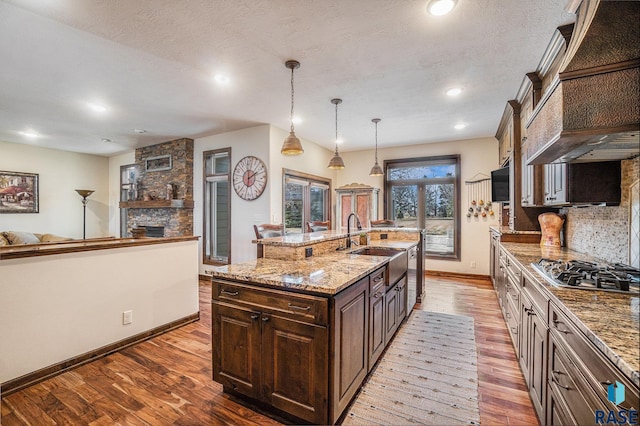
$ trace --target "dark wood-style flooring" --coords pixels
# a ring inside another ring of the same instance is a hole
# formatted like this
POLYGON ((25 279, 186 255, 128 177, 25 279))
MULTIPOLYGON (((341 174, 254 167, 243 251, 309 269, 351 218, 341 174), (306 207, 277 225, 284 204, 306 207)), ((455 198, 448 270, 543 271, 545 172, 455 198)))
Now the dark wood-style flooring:
MULTIPOLYGON (((280 424, 272 419, 245 407, 222 393, 222 387, 211 379, 210 309, 211 287, 206 281, 200 281, 200 320, 196 322, 90 363, 2 398, 1 407, 1 422, 3 426, 28 424, 35 425, 57 424, 126 425, 197 425, 212 424, 259 425, 280 424)), ((527 425, 538 424, 490 282, 483 279, 428 277, 427 301, 416 308, 474 317, 477 342, 481 424, 486 425, 527 425)))

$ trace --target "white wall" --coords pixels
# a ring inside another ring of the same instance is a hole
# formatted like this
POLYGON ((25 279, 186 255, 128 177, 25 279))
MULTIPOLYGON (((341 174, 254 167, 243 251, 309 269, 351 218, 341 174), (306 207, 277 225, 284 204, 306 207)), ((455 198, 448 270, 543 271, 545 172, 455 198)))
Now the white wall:
MULTIPOLYGON (((271 126, 270 130, 270 171, 274 179, 271 180, 271 197, 272 215, 270 223, 281 223, 283 220, 282 215, 283 211, 282 204, 283 190, 282 179, 282 169, 289 169, 330 179, 332 183, 332 191, 336 186, 337 176, 342 172, 326 168, 333 154, 333 152, 312 142, 302 139, 301 140, 304 150, 303 154, 296 156, 284 156, 280 152, 284 139, 289 135, 289 131, 285 131, 276 127, 271 126)), ((335 197, 332 193, 333 209, 335 206, 335 197)))
POLYGON ((86 238, 110 236, 109 199, 109 160, 105 157, 56 150, 29 145, 0 142, 0 170, 7 171, 33 173, 39 174, 39 214, 0 214, 0 231, 10 230, 43 233, 50 233, 73 238, 82 238, 83 209, 80 197, 74 189, 91 189, 96 191, 88 198, 86 213, 86 238))
MULTIPOLYGON (((450 272, 489 275, 489 225, 498 225, 498 212, 495 208, 496 215, 492 218, 467 218, 466 214, 468 206, 468 186, 464 182, 471 179, 479 172, 490 176, 490 171, 498 167, 498 148, 497 139, 487 138, 395 147, 378 150, 379 163, 382 167, 385 160, 459 154, 461 163, 461 234, 461 261, 432 260, 428 258, 425 269, 450 272), (471 262, 476 262, 476 268, 471 268, 471 262)), ((338 176, 338 185, 342 185, 355 182, 367 184, 381 189, 379 212, 380 217, 384 217, 383 202, 384 198, 383 187, 383 177, 372 177, 368 175, 374 163, 374 150, 367 150, 342 153, 346 167, 338 176)))
POLYGON ((125 165, 135 164, 135 151, 130 152, 115 156, 109 158, 109 212, 109 234, 116 237, 120 237, 120 211, 119 207, 120 195, 120 167, 125 165))
POLYGON ((186 317, 198 312, 197 241, 180 242, 44 256, 34 258, 2 259, 2 277, 0 284, 0 383, 9 380, 186 317), (133 323, 123 326, 123 311, 133 310, 133 323))

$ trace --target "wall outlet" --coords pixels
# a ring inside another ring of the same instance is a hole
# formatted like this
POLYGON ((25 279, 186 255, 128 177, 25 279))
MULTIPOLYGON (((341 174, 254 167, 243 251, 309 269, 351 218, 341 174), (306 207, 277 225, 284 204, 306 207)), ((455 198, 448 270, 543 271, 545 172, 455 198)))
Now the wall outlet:
POLYGON ((471 261, 470 264, 471 269, 476 269, 476 261, 471 261))
POLYGON ((123 312, 123 325, 130 324, 132 323, 132 310, 128 310, 123 312))
POLYGON ((309 248, 305 248, 305 257, 311 257, 313 254, 313 248, 311 247, 307 247, 309 248))
POLYGON ((204 270, 204 274, 208 275, 212 275, 213 273, 213 271, 211 270, 204 270))

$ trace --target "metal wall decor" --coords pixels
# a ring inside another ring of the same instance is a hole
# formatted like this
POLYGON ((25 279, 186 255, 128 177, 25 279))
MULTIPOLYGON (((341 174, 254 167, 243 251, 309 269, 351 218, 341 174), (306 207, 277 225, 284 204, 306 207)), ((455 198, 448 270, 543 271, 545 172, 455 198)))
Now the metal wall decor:
POLYGON ((494 217, 493 205, 491 201, 491 178, 487 175, 483 173, 478 173, 470 180, 465 181, 468 202, 467 203, 468 207, 466 215, 467 218, 485 218, 483 219, 494 217))

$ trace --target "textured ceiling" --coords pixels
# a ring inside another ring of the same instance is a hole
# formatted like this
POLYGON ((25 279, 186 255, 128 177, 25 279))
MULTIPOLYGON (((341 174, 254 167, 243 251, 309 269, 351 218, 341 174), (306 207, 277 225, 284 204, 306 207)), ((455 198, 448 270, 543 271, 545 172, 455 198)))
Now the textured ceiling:
POLYGON ((453 12, 441 18, 427 15, 423 0, 0 0, 0 140, 107 156, 179 137, 195 138, 266 123, 288 130, 290 103, 290 71, 283 66, 286 59, 296 59, 302 64, 295 74, 295 111, 305 121, 295 126, 298 136, 331 148, 335 134, 333 97, 340 97, 339 130, 345 151, 371 148, 375 140, 372 118, 379 117, 379 143, 380 147, 493 136, 507 100, 513 98, 526 72, 534 71, 556 27, 575 19, 564 11, 567 0, 459 0, 453 12), (226 73, 232 80, 227 86, 216 85, 210 76, 215 72, 226 73), (110 108, 100 115, 87 110, 86 102, 101 102, 110 108), (446 87, 464 86, 462 95, 454 99, 443 94, 446 87), (30 142, 17 132, 30 128, 43 136, 30 142), (461 121, 468 124, 462 131, 452 127, 461 121), (134 133, 134 128, 148 130, 144 135, 134 133))

